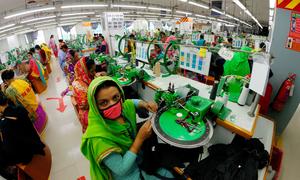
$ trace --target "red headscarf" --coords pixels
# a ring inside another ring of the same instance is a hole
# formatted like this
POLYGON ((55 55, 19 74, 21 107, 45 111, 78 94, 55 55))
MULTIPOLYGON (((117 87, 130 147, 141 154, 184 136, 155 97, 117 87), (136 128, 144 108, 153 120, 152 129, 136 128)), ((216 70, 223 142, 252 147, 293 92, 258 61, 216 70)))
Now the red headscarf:
POLYGON ((86 57, 82 57, 76 64, 74 69, 75 75, 75 80, 80 80, 84 82, 85 83, 90 84, 93 78, 91 77, 86 65, 86 57))

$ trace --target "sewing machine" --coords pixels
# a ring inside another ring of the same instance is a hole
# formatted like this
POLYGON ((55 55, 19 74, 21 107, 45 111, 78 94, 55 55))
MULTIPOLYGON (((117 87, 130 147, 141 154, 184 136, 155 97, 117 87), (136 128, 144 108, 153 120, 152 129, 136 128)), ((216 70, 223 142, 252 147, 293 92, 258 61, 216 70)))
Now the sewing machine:
POLYGON ((173 85, 170 82, 168 90, 158 90, 155 95, 155 100, 159 106, 159 109, 156 115, 152 120, 152 126, 154 131, 161 140, 176 147, 187 148, 194 148, 202 146, 208 143, 213 134, 213 128, 212 123, 209 119, 213 117, 219 117, 220 115, 226 118, 231 111, 223 105, 220 101, 215 102, 209 99, 198 96, 199 92, 198 90, 189 85, 175 89, 173 85))

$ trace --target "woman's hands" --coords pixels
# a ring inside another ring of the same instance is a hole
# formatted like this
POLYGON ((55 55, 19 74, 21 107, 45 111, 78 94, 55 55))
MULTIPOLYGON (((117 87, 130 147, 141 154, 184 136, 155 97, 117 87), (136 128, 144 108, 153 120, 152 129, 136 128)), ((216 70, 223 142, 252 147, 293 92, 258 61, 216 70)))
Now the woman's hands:
POLYGON ((154 102, 150 102, 140 101, 140 103, 138 105, 139 108, 143 108, 148 110, 149 111, 153 113, 157 112, 158 108, 158 105, 154 102))
POLYGON ((150 137, 152 133, 152 128, 151 121, 149 120, 145 122, 139 130, 139 132, 138 132, 133 144, 132 145, 130 149, 130 151, 136 154, 138 153, 144 141, 150 137))
POLYGON ((151 121, 149 120, 147 120, 142 126, 139 130, 138 134, 137 134, 136 138, 138 138, 142 141, 144 141, 150 137, 152 133, 152 128, 151 121))

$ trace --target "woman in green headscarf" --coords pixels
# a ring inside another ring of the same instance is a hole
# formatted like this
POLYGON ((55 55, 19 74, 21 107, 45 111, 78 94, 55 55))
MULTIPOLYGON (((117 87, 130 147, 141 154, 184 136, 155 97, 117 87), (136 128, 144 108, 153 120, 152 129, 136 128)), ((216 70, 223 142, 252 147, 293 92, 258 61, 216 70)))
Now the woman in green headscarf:
POLYGON ((233 57, 232 60, 228 61, 224 64, 224 75, 234 75, 243 76, 243 77, 249 74, 250 74, 250 68, 248 60, 249 56, 252 49, 250 47, 244 46, 240 49, 243 51, 247 51, 245 52, 235 52, 233 57), (250 53, 246 53, 247 52, 248 52, 250 53))
MULTIPOLYGON (((125 100, 122 88, 110 77, 99 77, 92 81, 89 87, 88 92, 89 112, 88 121, 89 125, 83 137, 82 141, 81 150, 84 155, 90 162, 90 171, 92 180, 107 180, 111 179, 134 180, 138 180, 142 178, 146 180, 158 179, 156 177, 148 175, 140 170, 136 162, 138 153, 143 143, 152 134, 151 124, 149 120, 142 126, 138 132, 136 128, 136 108, 144 108, 153 112, 157 111, 157 104, 150 102, 146 102, 138 100, 125 100)), ((159 175, 172 177, 169 172, 163 169, 160 169, 159 175)))

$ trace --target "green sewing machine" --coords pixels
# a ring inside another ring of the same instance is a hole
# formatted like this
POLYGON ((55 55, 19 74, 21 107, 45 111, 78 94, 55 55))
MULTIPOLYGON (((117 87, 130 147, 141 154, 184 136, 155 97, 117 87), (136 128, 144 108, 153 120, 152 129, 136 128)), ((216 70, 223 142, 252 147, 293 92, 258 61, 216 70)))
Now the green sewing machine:
MULTIPOLYGON (((169 84, 168 90, 158 90, 155 95, 155 101, 158 103, 159 107, 158 113, 156 115, 152 120, 152 126, 157 136, 165 142, 174 146, 184 148, 194 148, 202 146, 209 142, 213 134, 213 127, 211 121, 207 119, 212 115, 213 113, 214 117, 219 117, 221 111, 226 107, 219 105, 223 104, 219 101, 215 102, 209 99, 198 96, 199 91, 191 86, 189 85, 175 89, 173 85, 169 84)), ((227 112, 225 119, 229 115, 227 112)), ((231 112, 229 109, 229 113, 231 112)))

